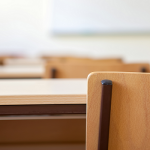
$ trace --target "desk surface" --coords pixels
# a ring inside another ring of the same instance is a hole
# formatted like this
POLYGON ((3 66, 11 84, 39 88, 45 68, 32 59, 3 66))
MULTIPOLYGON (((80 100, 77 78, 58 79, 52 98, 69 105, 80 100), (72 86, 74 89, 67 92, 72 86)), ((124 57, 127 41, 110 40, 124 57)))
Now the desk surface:
POLYGON ((40 58, 8 58, 4 60, 4 65, 20 65, 18 66, 27 65, 44 65, 46 61, 40 58))
POLYGON ((87 83, 87 79, 32 79, 20 80, 22 79, 18 80, 0 80, 0 105, 16 105, 45 104, 86 104, 87 83))
POLYGON ((39 65, 31 66, 33 65, 29 66, 30 65, 26 66, 11 66, 7 65, 9 66, 5 65, 7 66, 0 66, 0 78, 39 78, 43 77, 44 73, 44 65, 39 65))

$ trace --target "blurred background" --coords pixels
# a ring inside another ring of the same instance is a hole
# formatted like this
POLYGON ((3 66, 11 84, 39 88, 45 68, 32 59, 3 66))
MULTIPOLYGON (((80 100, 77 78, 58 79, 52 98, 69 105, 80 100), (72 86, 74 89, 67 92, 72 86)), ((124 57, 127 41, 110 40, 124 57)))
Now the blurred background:
POLYGON ((0 55, 10 55, 22 57, 39 57, 43 55, 67 55, 83 57, 101 58, 106 57, 120 57, 127 62, 150 62, 149 56, 150 52, 150 37, 149 33, 150 29, 150 19, 148 19, 150 13, 149 6, 150 2, 146 0, 142 1, 138 0, 113 1, 107 0, 109 1, 85 0, 78 1, 72 0, 69 3, 69 0, 0 0, 0 55))
MULTIPOLYGON (((110 71, 133 72, 150 72, 150 8, 150 0, 59 0, 0 0, 0 83, 1 87, 0 94, 0 101, 5 102, 4 95, 9 97, 15 91, 14 95, 24 96, 20 91, 24 92, 28 95, 34 96, 38 93, 38 96, 43 96, 42 91, 48 92, 48 96, 58 93, 57 90, 58 84, 62 79, 49 79, 52 78, 80 78, 85 84, 89 73, 97 71, 110 71), (53 87, 53 81, 57 86, 53 87)), ((49 149, 54 150, 67 150, 65 143, 69 149, 76 150, 85 150, 86 120, 86 112, 83 114, 69 114, 69 118, 60 114, 46 114, 47 119, 42 116, 20 116, 20 119, 14 116, 7 116, 3 119, 0 114, 0 150, 35 150, 45 150, 49 149)), ((65 81, 70 87, 75 87, 71 84, 75 79, 64 79, 63 85, 65 81)), ((76 84, 85 92, 88 85, 83 85, 78 82, 76 84)), ((22 102, 20 97, 17 101, 13 96, 12 101, 22 102)), ((84 111, 86 108, 86 93, 85 96, 84 111)), ((43 101, 49 99, 44 96, 43 101)))

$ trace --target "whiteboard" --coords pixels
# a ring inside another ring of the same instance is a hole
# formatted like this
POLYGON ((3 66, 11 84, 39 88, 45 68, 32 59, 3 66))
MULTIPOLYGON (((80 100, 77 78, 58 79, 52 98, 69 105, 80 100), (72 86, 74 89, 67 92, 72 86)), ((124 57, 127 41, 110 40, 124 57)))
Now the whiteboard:
POLYGON ((52 29, 54 34, 102 34, 109 33, 107 34, 116 33, 150 33, 150 0, 53 0, 53 25, 52 29))

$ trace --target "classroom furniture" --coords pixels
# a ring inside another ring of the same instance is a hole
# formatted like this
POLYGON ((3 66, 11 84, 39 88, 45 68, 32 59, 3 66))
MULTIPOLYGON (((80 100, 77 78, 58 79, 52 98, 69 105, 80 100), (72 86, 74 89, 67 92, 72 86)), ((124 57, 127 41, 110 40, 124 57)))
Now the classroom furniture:
POLYGON ((33 65, 43 65, 47 62, 43 59, 39 58, 8 58, 4 60, 4 65, 11 65, 15 66, 13 65, 18 66, 23 66, 26 65, 24 66, 28 65, 26 66, 33 65))
POLYGON ((44 56, 42 57, 45 61, 46 60, 51 63, 51 62, 55 61, 56 62, 63 62, 61 63, 66 62, 78 63, 82 64, 80 63, 91 64, 108 63, 117 64, 115 63, 119 64, 117 63, 123 63, 123 60, 120 58, 101 58, 97 59, 87 58, 81 57, 65 56, 44 56))
POLYGON ((27 66, 21 65, 3 65, 5 66, 0 66, 0 77, 1 79, 14 78, 42 78, 44 74, 44 65, 33 65, 35 66, 29 65, 25 65, 27 66))
POLYGON ((20 56, 16 56, 6 55, 0 55, 0 65, 4 65, 5 60, 8 59, 13 59, 18 57, 20 56))
POLYGON ((86 109, 86 101, 87 83, 86 79, 34 79, 18 80, 12 79, 14 80, 0 80, 0 127, 1 125, 0 131, 1 135, 0 138, 0 149, 4 150, 11 147, 17 149, 24 150, 23 148, 31 149, 35 149, 38 147, 44 150, 51 149, 58 150, 62 149, 67 150, 71 149, 76 150, 74 149, 85 150, 85 139, 86 115, 85 117, 86 109))
POLYGON ((87 78, 88 74, 95 71, 115 71, 132 72, 149 72, 149 64, 144 63, 128 64, 86 64, 68 63, 64 63, 56 62, 54 63, 47 63, 45 69, 45 73, 44 78, 87 78))
POLYGON ((86 79, 54 79, 45 79, 39 80, 41 79, 37 79, 29 80, 31 79, 23 80, 17 80, 13 79, 15 80, 0 80, 0 95, 2 99, 0 101, 0 105, 21 105, 40 104, 85 104, 86 102, 86 79))
POLYGON ((120 58, 103 58, 99 59, 101 58, 97 59, 88 58, 76 57, 65 57, 63 58, 62 56, 62 59, 64 59, 68 62, 74 62, 78 63, 76 62, 83 63, 123 63, 122 59, 120 58))
POLYGON ((96 72, 92 73, 88 76, 88 82, 87 105, 87 118, 86 125, 87 123, 86 136, 86 149, 89 150, 108 150, 106 149, 113 150, 143 150, 148 150, 150 147, 149 141, 150 137, 150 129, 149 125, 150 117, 150 113, 149 109, 150 105, 150 73, 144 73, 106 72, 96 72))

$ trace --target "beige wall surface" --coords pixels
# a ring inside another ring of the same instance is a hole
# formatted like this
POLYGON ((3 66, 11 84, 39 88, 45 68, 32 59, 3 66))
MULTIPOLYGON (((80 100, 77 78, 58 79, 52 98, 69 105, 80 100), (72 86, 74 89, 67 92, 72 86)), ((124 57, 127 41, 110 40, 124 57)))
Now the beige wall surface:
POLYGON ((46 54, 59 55, 57 54, 63 55, 67 54, 79 56, 93 57, 96 58, 118 56, 124 58, 125 61, 129 62, 133 62, 138 61, 143 62, 150 61, 149 55, 150 53, 150 35, 110 35, 88 36, 53 36, 51 31, 52 27, 53 5, 53 0, 4 0, 6 1, 1 0, 0 3, 0 54, 8 54, 6 53, 17 54, 15 53, 23 54, 29 56, 38 56, 43 53, 46 54))

